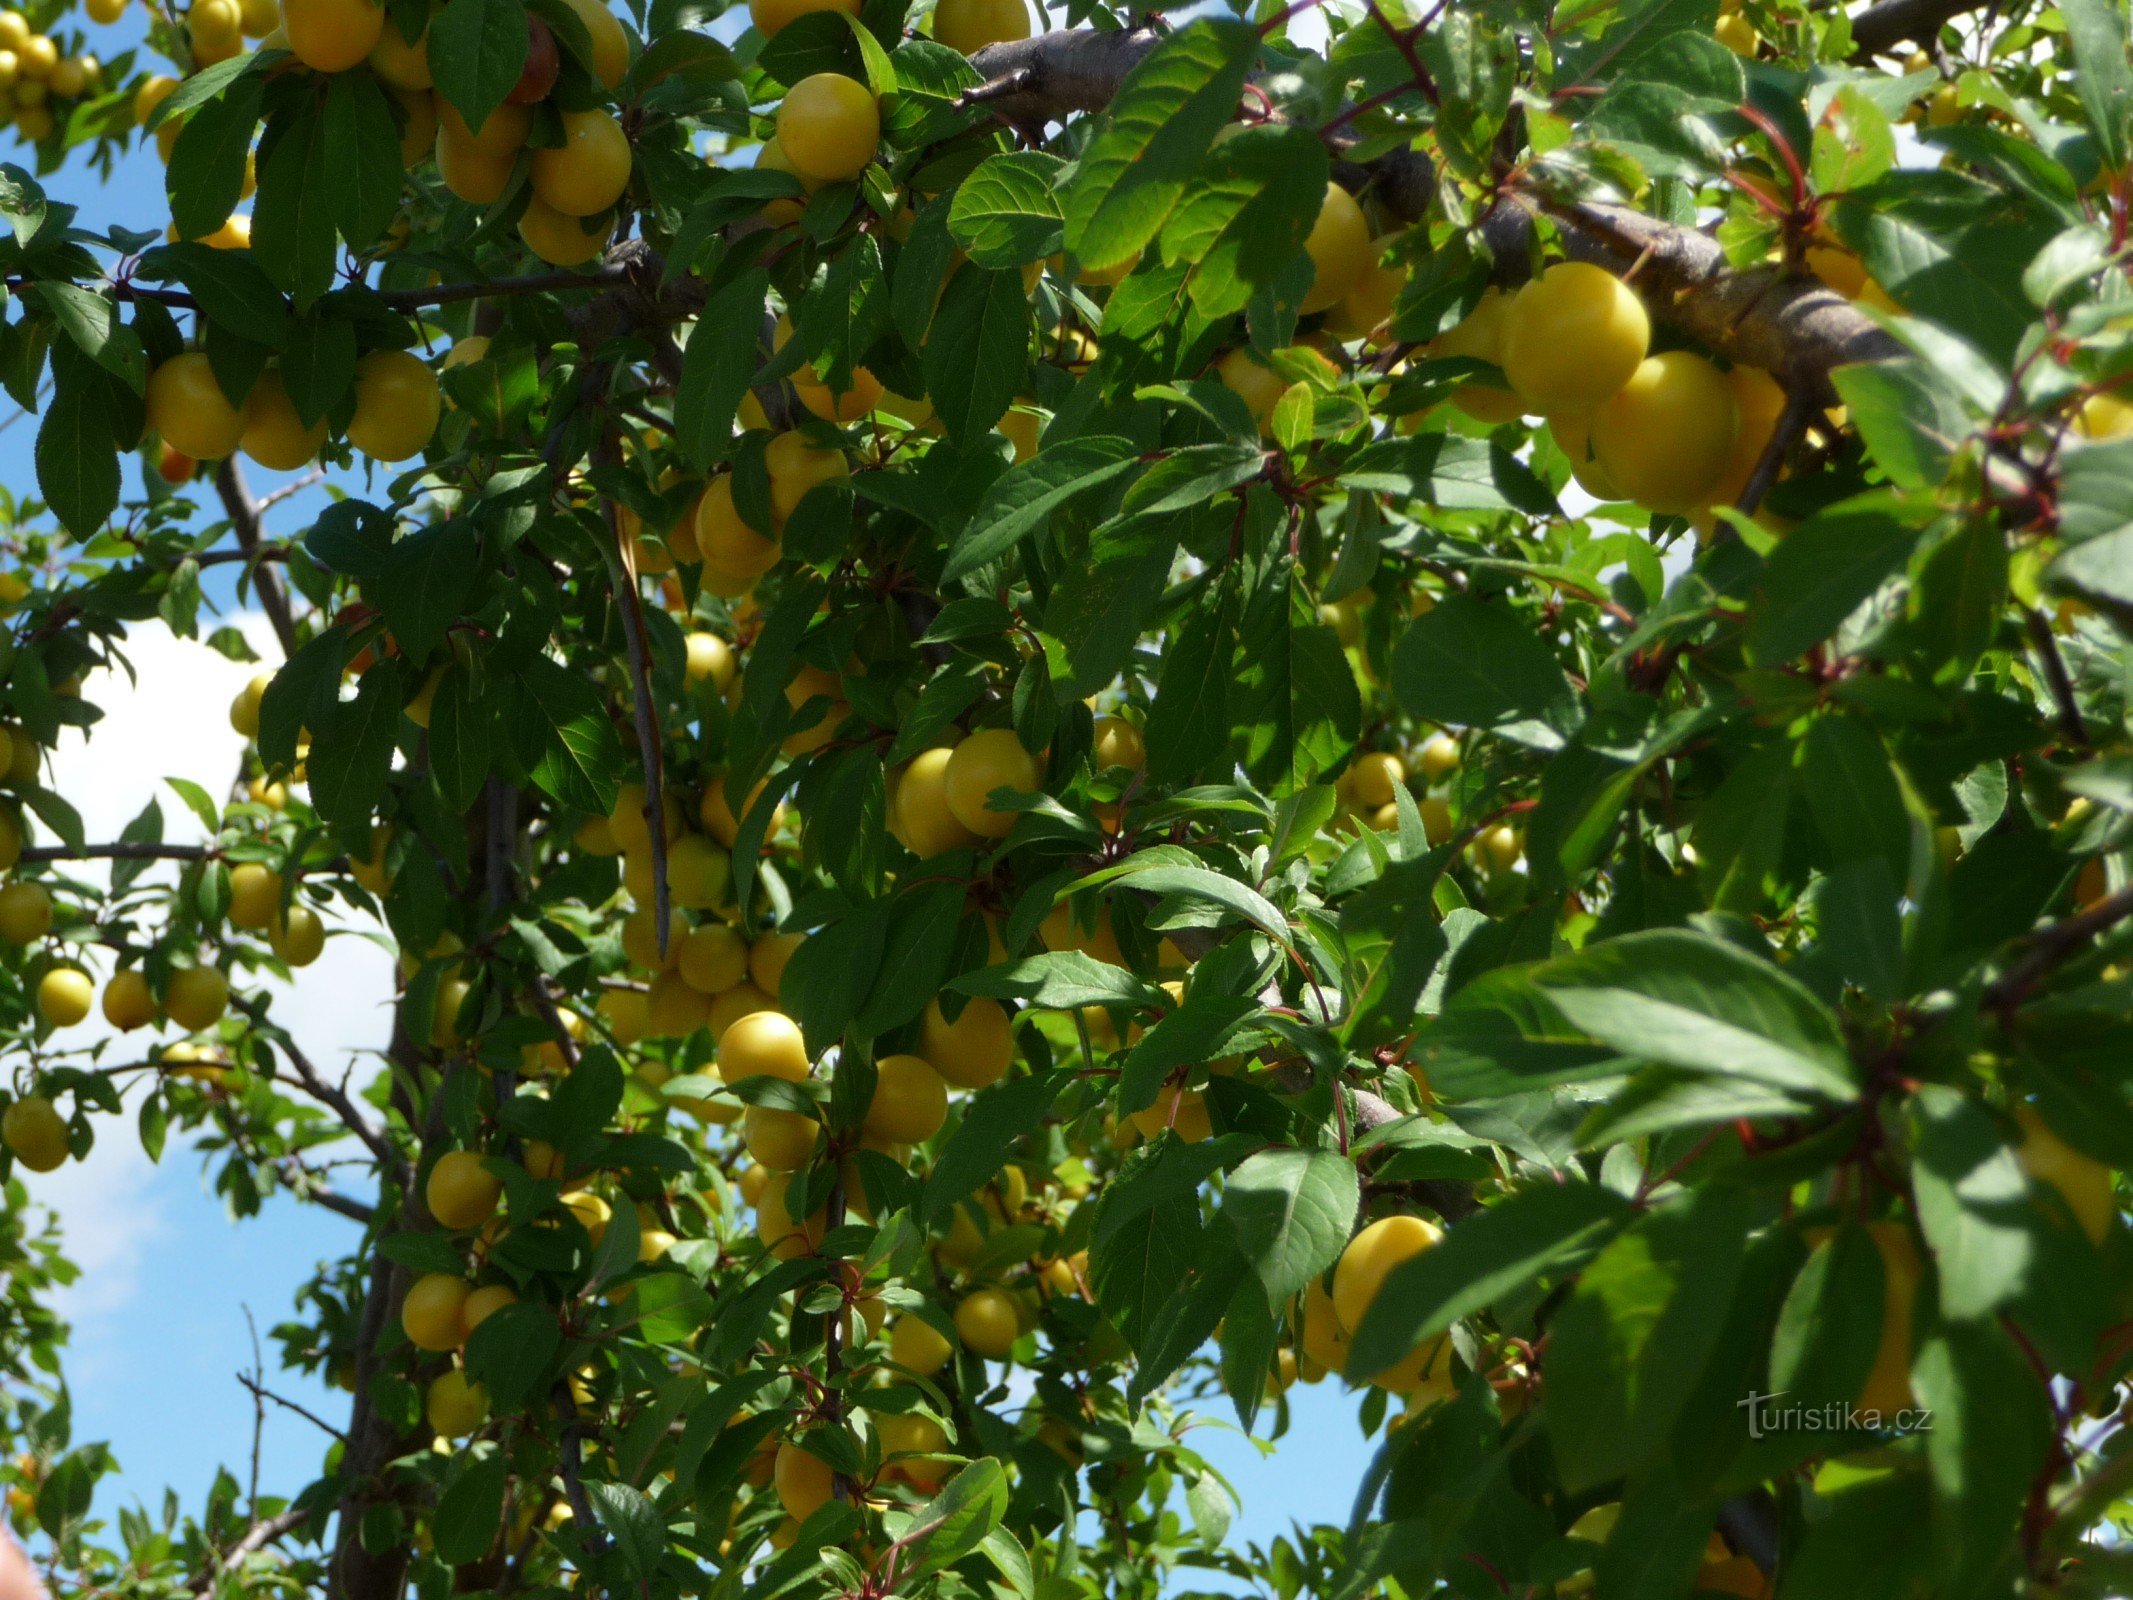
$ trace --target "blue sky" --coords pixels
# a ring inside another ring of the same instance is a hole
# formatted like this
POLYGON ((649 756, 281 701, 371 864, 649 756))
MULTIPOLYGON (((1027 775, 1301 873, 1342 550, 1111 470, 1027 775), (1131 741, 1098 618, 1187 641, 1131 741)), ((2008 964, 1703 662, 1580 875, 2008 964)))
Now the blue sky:
MULTIPOLYGON (((129 1121, 112 1120, 89 1162, 30 1183, 65 1218, 70 1251, 87 1271, 64 1305, 75 1331, 69 1362, 78 1442, 108 1440, 122 1469, 99 1496, 104 1516, 129 1500, 157 1509, 168 1486, 196 1510, 220 1466, 244 1479, 252 1442, 253 1406, 234 1376, 252 1363, 247 1308, 264 1339, 319 1263, 346 1250, 354 1224, 281 1198, 243 1225, 229 1221, 196 1152, 174 1143, 154 1165, 139 1150, 129 1121)), ((165 776, 187 776, 221 793, 240 748, 220 711, 251 671, 155 628, 142 629, 130 647, 142 683, 90 683, 88 693, 110 716, 93 745, 71 738, 57 755, 55 782, 80 804, 93 837, 110 837, 147 802, 165 776)), ((1240 1491, 1244 1504, 1230 1539, 1265 1541, 1295 1521, 1343 1523, 1367 1452, 1354 1423, 1354 1402, 1330 1384, 1296 1392, 1292 1432, 1271 1460, 1227 1426, 1197 1429, 1192 1441, 1240 1491)), ((278 1009, 318 1060, 335 1064, 383 1042, 390 977, 385 956, 360 938, 341 936, 278 1009)), ((162 167, 150 146, 122 160, 108 184, 72 171, 48 180, 51 194, 80 206, 83 227, 148 226, 167 219, 162 167)), ((315 1475, 327 1440, 300 1416, 269 1406, 262 1441, 262 1486, 291 1493, 315 1475)), ((0 473, 22 493, 33 484, 34 419, 0 429, 0 473)), ((346 1396, 283 1373, 269 1378, 276 1391, 334 1421, 345 1416, 346 1396)), ((139 38, 138 12, 94 34, 91 47, 107 59, 139 38)), ((272 531, 297 530, 321 498, 314 490, 274 512, 272 531)), ((235 616, 266 654, 270 640, 257 614, 235 616)), ((257 493, 287 480, 247 464, 257 493)), ((174 837, 185 813, 161 791, 174 837)))

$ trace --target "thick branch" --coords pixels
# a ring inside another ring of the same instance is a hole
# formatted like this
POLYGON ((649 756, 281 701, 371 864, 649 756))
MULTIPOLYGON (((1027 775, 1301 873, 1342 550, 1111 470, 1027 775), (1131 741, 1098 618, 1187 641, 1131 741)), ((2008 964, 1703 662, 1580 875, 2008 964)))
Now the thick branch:
POLYGON ((19 860, 26 863, 44 863, 98 859, 113 860, 174 860, 191 861, 204 859, 212 853, 208 846, 125 841, 90 844, 77 849, 63 844, 31 847, 21 850, 19 860))
MULTIPOLYGON (((234 456, 226 457, 216 469, 215 484, 233 528, 239 548, 250 558, 259 554, 263 542, 260 509, 250 491, 234 456)), ((293 655, 297 647, 294 617, 279 575, 256 561, 252 568, 252 582, 285 655, 293 655)))
POLYGON ((1734 362, 1761 368, 1775 375, 1788 391, 1825 404, 1835 399, 1828 375, 1840 366, 1891 359, 1905 353, 1901 342, 1843 297, 1814 280, 1788 276, 1778 269, 1733 270, 1718 242, 1702 232, 1674 226, 1621 205, 1586 202, 1547 207, 1572 255, 1622 275, 1631 272, 1652 315, 1734 362))
POLYGON ((1942 27, 1955 17, 1980 8, 1983 0, 1880 0, 1851 19, 1854 62, 1863 62, 1875 55, 1889 53, 1907 44, 1930 42, 1942 27))

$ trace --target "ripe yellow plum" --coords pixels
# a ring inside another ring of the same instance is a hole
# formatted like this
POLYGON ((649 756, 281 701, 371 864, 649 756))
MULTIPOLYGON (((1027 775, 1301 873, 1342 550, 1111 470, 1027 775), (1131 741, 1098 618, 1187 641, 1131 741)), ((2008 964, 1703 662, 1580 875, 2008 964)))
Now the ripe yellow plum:
POLYGON ((810 1060, 799 1024, 779 1012, 765 1010, 743 1015, 726 1028, 717 1039, 720 1074, 731 1084, 755 1076, 768 1076, 801 1083, 810 1075, 810 1060))
POLYGON ((1025 749, 1012 728, 982 729, 965 737, 951 754, 942 774, 943 792, 949 809, 958 823, 980 837, 999 838, 1010 832, 1021 813, 993 808, 988 797, 1002 787, 1020 794, 1034 794, 1043 788, 1040 760, 1025 749))
POLYGON ((162 362, 150 375, 146 391, 147 423, 165 442, 189 457, 204 460, 221 458, 237 448, 245 431, 245 413, 223 394, 205 354, 188 351, 162 362))
POLYGON ((432 1216, 445 1228, 459 1230, 479 1227, 493 1216, 502 1196, 502 1182, 488 1170, 480 1152, 454 1150, 441 1155, 432 1168, 425 1185, 425 1199, 432 1216))
POLYGON ((708 922, 691 931, 682 942, 676 965, 683 980, 704 995, 714 995, 732 987, 747 975, 750 945, 736 930, 721 922, 708 922))
POLYGON ((127 968, 114 973, 104 990, 101 999, 101 1010, 106 1021, 122 1032, 134 1030, 154 1021, 155 1003, 145 974, 139 968, 127 968))
POLYGON ((19 1163, 33 1172, 51 1172, 64 1163, 69 1153, 68 1127, 49 1098, 33 1094, 15 1099, 0 1118, 0 1138, 19 1163))
POLYGON ((1503 328, 1501 365, 1512 387, 1531 410, 1545 414, 1591 412, 1629 381, 1648 352, 1649 318, 1637 295, 1612 274, 1585 262, 1561 262, 1527 285, 1508 305, 1503 328))
POLYGON ((815 1119, 796 1112, 770 1106, 750 1105, 743 1115, 743 1138, 750 1156, 767 1171, 781 1173, 795 1171, 807 1164, 814 1150, 819 1127, 815 1119))
POLYGON ((780 542, 755 530, 742 518, 733 497, 731 476, 721 474, 708 483, 695 509, 694 530, 697 545, 705 561, 729 570, 754 575, 769 571, 781 557, 780 542))
POLYGON ((1331 1293, 1333 1308, 1343 1330, 1352 1337, 1393 1269, 1438 1244, 1443 1232, 1425 1219, 1405 1214, 1383 1218, 1367 1225, 1351 1239, 1335 1267, 1331 1293))
POLYGON ((892 1329, 889 1354, 892 1361, 920 1376, 932 1376, 942 1370, 953 1357, 953 1345, 930 1322, 908 1311, 897 1316, 892 1329))
POLYGON ((94 998, 94 986, 89 976, 78 968, 59 966, 49 969, 39 980, 36 992, 37 1009, 46 1022, 56 1028, 75 1026, 89 1016, 94 998))
MULTIPOLYGON (((1427 348, 1429 356, 1442 359, 1465 358, 1503 366, 1504 335, 1512 297, 1492 286, 1484 290, 1472 309, 1455 325, 1436 337, 1427 348)), ((1484 382, 1460 384, 1452 393, 1451 402, 1473 419, 1494 426, 1517 419, 1525 409, 1519 396, 1504 386, 1484 382)))
POLYGON ((798 174, 821 183, 854 180, 873 158, 880 139, 880 116, 876 99, 867 86, 841 73, 821 72, 804 78, 790 88, 777 114, 777 138, 782 149, 798 174))
POLYGON ((803 1522, 833 1498, 834 1474, 829 1464, 795 1444, 788 1443, 778 1446, 773 1472, 773 1482, 779 1501, 794 1520, 803 1522))
POLYGON ((425 1395, 425 1415, 431 1429, 439 1435, 448 1438, 462 1437, 476 1431, 487 1418, 488 1397, 485 1385, 471 1380, 463 1370, 453 1368, 432 1380, 425 1395))
POLYGON ((402 1327, 410 1342, 423 1351, 444 1352, 457 1348, 464 1338, 463 1314, 473 1286, 457 1274, 431 1273, 418 1278, 408 1289, 401 1310, 402 1327))
POLYGON ((1021 1334, 1021 1320, 1013 1296, 994 1285, 974 1289, 956 1307, 953 1319, 960 1342, 984 1359, 1005 1359, 1021 1334))
POLYGON ((385 9, 366 0, 281 0, 281 21, 290 49, 303 64, 322 74, 346 71, 367 60, 384 32, 385 9))
POLYGON ((517 227, 521 240, 540 260, 554 266, 579 266, 594 260, 603 250, 612 231, 612 219, 589 229, 580 218, 552 207, 536 195, 530 199, 517 227))
POLYGON ((929 1002, 922 1019, 918 1051, 946 1083, 957 1088, 973 1090, 986 1087, 1002 1078, 1013 1061, 1014 1049, 1010 1018, 1000 1003, 984 996, 967 1000, 954 1022, 948 1022, 937 998, 929 1002))
POLYGON ((936 1134, 947 1119, 947 1087, 945 1081, 923 1057, 907 1054, 890 1054, 876 1062, 876 1088, 863 1118, 863 1132, 869 1140, 894 1144, 921 1144, 936 1134))
POLYGON ((53 904, 49 893, 41 883, 17 882, 0 889, 0 937, 17 946, 26 945, 45 936, 53 923, 53 904))
POLYGON ((993 44, 1030 38, 1032 24, 1026 0, 938 0, 933 14, 932 31, 936 41, 967 56, 993 44))
POLYGON ((918 857, 929 858, 976 844, 981 836, 965 825, 950 805, 946 777, 954 753, 947 749, 935 748, 921 751, 904 770, 895 790, 895 810, 903 841, 918 857))
POLYGON ((856 17, 861 13, 860 0, 749 0, 748 10, 752 24, 767 37, 773 37, 797 17, 818 12, 839 12, 856 17))
POLYGON ((1361 279, 1373 260, 1368 222, 1354 197, 1337 182, 1329 180, 1318 215, 1303 246, 1314 266, 1314 279, 1300 306, 1305 315, 1328 310, 1345 298, 1361 279))
POLYGON ((1590 437, 1593 454, 1623 496, 1662 513, 1683 513, 1705 501, 1727 467, 1738 433, 1739 417, 1733 389, 1722 372, 1708 360, 1692 351, 1674 350, 1644 359, 1621 389, 1599 406, 1592 416, 1590 437))
POLYGON ((765 448, 765 466, 769 475, 773 515, 781 528, 808 492, 817 486, 849 475, 849 465, 840 451, 814 447, 798 432, 784 432, 773 437, 765 448))
POLYGON ((349 442, 372 459, 388 463, 409 459, 421 452, 435 432, 441 409, 441 394, 436 374, 417 356, 403 350, 378 350, 365 355, 357 364, 355 382, 355 413, 346 430, 349 442))
POLYGON ((2054 1188, 2091 1241, 2101 1245, 2117 1214, 2114 1174, 2108 1166, 2071 1146, 2049 1127, 2033 1108, 2021 1104, 2014 1113, 2024 1135, 2016 1157, 2032 1181, 2054 1188))
POLYGON ((532 153, 530 179, 536 197, 555 210, 571 217, 589 217, 613 207, 627 188, 633 165, 629 141, 615 117, 603 109, 562 112, 564 143, 559 147, 537 149, 532 153))
POLYGON ((240 447, 244 454, 263 467, 279 471, 296 471, 312 462, 327 439, 327 424, 323 415, 310 425, 303 422, 284 385, 279 370, 270 368, 259 376, 247 398, 240 447))

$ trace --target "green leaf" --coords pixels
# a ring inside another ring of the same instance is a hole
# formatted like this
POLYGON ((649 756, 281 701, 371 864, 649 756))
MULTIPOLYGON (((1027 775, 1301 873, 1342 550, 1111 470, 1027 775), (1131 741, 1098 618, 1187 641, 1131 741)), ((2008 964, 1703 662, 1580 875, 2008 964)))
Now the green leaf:
POLYGON ((666 1532, 665 1519, 641 1491, 625 1483, 593 1481, 584 1485, 587 1497, 630 1574, 641 1583, 658 1569, 665 1547, 666 1532))
POLYGON ((1906 562, 1921 535, 1881 504, 1867 504, 1825 512, 1789 532, 1767 561, 1750 614, 1745 644, 1748 655, 1758 666, 1778 666, 1799 656, 1828 637, 1906 562))
POLYGON ((520 1303, 502 1307, 484 1320, 469 1336, 464 1350, 468 1373, 488 1388, 493 1414, 515 1413, 543 1383, 562 1347, 561 1333, 554 1308, 534 1303, 520 1303))
POLYGON ((1784 1089, 1844 1102, 1857 1098, 1857 1075, 1835 1016, 1802 985, 1776 967, 1714 937, 1685 930, 1652 930, 1612 939, 1545 963, 1532 971, 1532 980, 1572 1024, 1628 1056, 1721 1076, 1736 1075, 1784 1089))
POLYGON ((1256 292, 1269 287, 1300 251, 1324 204, 1330 168, 1323 143, 1310 128, 1288 122, 1248 127, 1217 142, 1162 229, 1161 246, 1165 261, 1187 264, 1186 290, 1200 316, 1211 320, 1241 312, 1256 292))
POLYGON ((1220 1056, 1228 1040, 1261 1009, 1256 999, 1217 993, 1195 993, 1149 1028, 1129 1051, 1119 1079, 1119 1112, 1129 1114, 1152 1106, 1163 1083, 1177 1068, 1195 1066, 1220 1056))
POLYGON ((447 806, 462 811, 473 803, 492 768, 494 715, 474 673, 467 670, 446 670, 434 697, 428 739, 431 774, 447 806))
POLYGON ((365 72, 343 72, 329 77, 323 124, 329 144, 338 152, 334 213, 337 229, 352 248, 363 250, 381 238, 396 216, 404 180, 399 133, 386 94, 376 75, 365 72))
POLYGON ((449 1482, 439 1498, 432 1528, 432 1539, 438 1560, 455 1565, 473 1562, 485 1555, 496 1540, 502 1522, 509 1461, 502 1452, 493 1450, 468 1458, 464 1469, 449 1482))
MULTIPOLYGON (((334 164, 344 158, 335 151, 322 109, 307 102, 291 118, 260 167, 250 253, 279 288, 292 294, 302 307, 332 286, 336 264, 336 214, 339 193, 334 164)), ((242 318, 229 323, 233 330, 257 338, 242 318)))
POLYGON ((265 79, 249 74, 220 97, 208 101, 189 114, 177 135, 165 177, 172 218, 181 239, 198 240, 218 230, 240 201, 262 102, 265 79))
POLYGON ((1848 1404, 1856 1400, 1869 1376, 1882 1340, 1886 1297, 1884 1257, 1867 1228, 1849 1221, 1806 1258, 1783 1302, 1772 1340, 1769 1374, 1773 1393, 1806 1404, 1848 1404))
POLYGON ((1668 1436, 1688 1403, 1722 1329, 1745 1257, 1753 1209, 1738 1190, 1690 1191, 1640 1219, 1605 1248, 1580 1274, 1576 1288, 1550 1324, 1548 1430, 1567 1487, 1578 1494, 1634 1472, 1664 1450, 1668 1436))
POLYGON ((1394 648, 1391 683, 1406 710, 1428 720, 1488 729, 1541 748, 1554 748, 1578 721, 1577 697, 1551 649, 1509 603, 1456 594, 1447 597, 1408 627, 1394 648))
POLYGON ((464 118, 469 128, 479 131, 517 82, 525 66, 530 36, 522 0, 449 0, 429 23, 429 48, 436 89, 464 118))
POLYGON ((29 285, 29 290, 53 315, 77 348, 106 370, 124 381, 136 395, 144 393, 147 361, 137 332, 118 323, 115 305, 104 296, 70 283, 46 281, 29 285))
POLYGON ((1860 362, 1838 368, 1830 375, 1873 459, 1897 487, 1916 491, 1937 488, 1946 478, 1952 457, 1973 430, 1973 421, 1956 386, 1931 363, 1917 357, 1875 362, 1860 362))
POLYGON ((1079 889, 1123 879, 1140 892, 1199 901, 1248 921, 1278 942, 1286 943, 1290 933, 1287 919, 1273 903, 1248 885, 1205 867, 1179 864, 1175 851, 1158 847, 1080 881, 1079 889))
POLYGON ((1076 1009, 1091 1005, 1120 1005, 1155 1008, 1167 1004, 1167 996, 1128 971, 1077 951, 1045 953, 967 973, 955 979, 950 986, 962 993, 999 999, 1016 999, 1043 1009, 1076 1009))
POLYGON ((313 743, 306 759, 312 801, 322 818, 341 827, 369 819, 383 794, 402 716, 401 678, 398 672, 374 669, 361 675, 354 700, 339 702, 325 726, 313 728, 313 743))
POLYGON ((1911 1125, 1915 1151, 1912 1174, 1919 1223, 1936 1262, 1942 1313, 1956 1322, 1981 1318, 2019 1299, 2038 1263, 2037 1213, 2026 1176, 1995 1118, 1979 1101, 1945 1085, 1925 1085, 1912 1102, 1911 1125))
POLYGON ((160 247, 143 257, 139 277, 152 283, 175 279, 194 295, 209 320, 263 346, 279 348, 289 328, 288 309, 267 274, 249 251, 223 251, 194 241, 160 247))
POLYGON ((1219 130, 1234 118, 1243 86, 1257 53, 1258 36, 1248 24, 1228 19, 1201 19, 1166 37, 1127 74, 1063 195, 1066 246, 1083 267, 1103 270, 1128 262, 1154 238, 1193 178, 1219 130))
POLYGON ((1271 1304, 1284 1304, 1334 1264, 1350 1237, 1361 1197, 1354 1161, 1330 1150, 1270 1150, 1249 1158, 1231 1173, 1224 1186, 1222 1213, 1271 1304))
POLYGON ((966 442, 991 430, 1023 388, 1029 362, 1030 306, 1018 271, 993 271, 965 264, 949 280, 927 334, 921 361, 927 394, 953 439, 966 442))
POLYGON ((1592 1184, 1573 1182, 1526 1187, 1455 1225, 1437 1244, 1391 1270, 1354 1335, 1344 1375, 1356 1382, 1386 1370, 1424 1342, 1442 1336, 1454 1321, 1478 1312, 1502 1296, 1587 1256, 1630 1215, 1627 1202, 1610 1190, 1592 1184))
POLYGON ((982 1456, 960 1470, 934 1498, 914 1516, 911 1530, 905 1537, 922 1543, 923 1557, 914 1578, 944 1566, 978 1547, 999 1524, 1007 1508, 1009 1493, 1004 1471, 998 1457, 982 1456))
POLYGON ((949 234, 979 267, 1005 270, 1041 260, 1059 249, 1062 237, 1061 207, 1053 187, 1064 165, 1058 158, 1038 150, 995 154, 984 161, 955 191, 948 215, 949 234))
POLYGON ((884 958, 869 995, 854 1021, 860 1032, 875 1037, 916 1020, 950 974, 965 915, 966 889, 959 881, 926 885, 898 896, 888 922, 884 958))
POLYGON ((537 755, 529 764, 532 781, 566 809, 605 816, 614 806, 624 760, 620 736, 591 680, 542 655, 525 662, 519 679, 526 708, 535 714, 521 724, 536 742, 537 755))
POLYGON ((2043 1467, 2054 1428, 2050 1397, 2009 1335, 1991 1322, 1946 1323, 1923 1341, 1912 1364, 1912 1385, 1919 1404, 1931 1413, 1932 1423, 1923 1440, 1934 1493, 1935 1558, 1950 1593, 1979 1593, 2014 1547, 2030 1484, 2043 1467))
POLYGON ((2129 70, 2127 22, 2124 8, 2107 0, 2060 0, 2060 11, 2072 57, 2069 79, 2097 144, 2098 154, 2107 173, 2122 171, 2127 164, 2127 119, 2133 104, 2133 70, 2129 70))
POLYGON ((1911 823, 1897 772, 1878 734, 1863 716, 1838 712, 1816 718, 1799 750, 1800 785, 1824 843, 1837 864, 1876 857, 1885 864, 1891 883, 1906 883, 1912 854, 1911 823))
POLYGON ((676 441, 689 462, 699 470, 707 470, 724 458, 729 448, 735 413, 757 366, 760 328, 769 283, 767 271, 757 267, 723 286, 712 295, 688 337, 675 404, 676 441))
POLYGON ((481 541, 472 521, 439 521, 395 542, 386 553, 380 578, 363 586, 367 598, 374 598, 406 658, 416 663, 426 662, 444 643, 447 627, 459 614, 480 563, 481 541))
POLYGON ((1363 705, 1356 677, 1334 628, 1302 617, 1303 593, 1280 581, 1255 597, 1240 630, 1239 666, 1232 718, 1241 734, 1237 753, 1247 775, 1279 796, 1292 795, 1340 765, 1354 747, 1363 723, 1363 705))
POLYGON ((1049 446, 1027 461, 1012 468, 993 485, 951 549, 942 580, 949 583, 1006 554, 1074 500, 1134 470, 1139 464, 1139 448, 1129 439, 1094 434, 1049 446))
POLYGON ((354 323, 325 313, 330 301, 298 319, 286 342, 280 367, 283 385, 302 422, 308 427, 327 415, 352 388, 357 358, 357 338, 354 323))
POLYGON ((998 1084, 973 1095, 965 1107, 962 1121, 937 1156, 924 1186, 923 1216, 929 1227, 948 1217, 956 1203, 982 1186, 1001 1168, 1014 1144, 1038 1128, 1067 1080, 1060 1074, 1039 1074, 998 1084))
POLYGON ((1145 726, 1149 777, 1160 784, 1192 780, 1229 751, 1232 730, 1231 697, 1238 603, 1234 587, 1225 580, 1217 589, 1210 605, 1203 595, 1176 631, 1163 657, 1155 698, 1145 726))
POLYGON ((85 542, 104 526, 119 502, 120 476, 109 411, 110 400, 97 386, 75 383, 57 393, 47 407, 37 435, 35 458, 39 492, 74 539, 85 542))

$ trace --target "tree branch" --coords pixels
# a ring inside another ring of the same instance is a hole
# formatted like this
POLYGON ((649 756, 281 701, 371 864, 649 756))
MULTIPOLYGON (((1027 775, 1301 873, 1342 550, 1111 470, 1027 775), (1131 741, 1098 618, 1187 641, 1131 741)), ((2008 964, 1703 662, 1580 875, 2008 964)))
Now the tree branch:
POLYGON ((1982 1008, 2004 1012, 2020 1005, 2053 970, 2107 930, 2133 916, 2133 886, 2109 894, 2078 914, 2043 929, 2030 938, 2026 953, 2013 962, 2002 976, 1986 987, 1981 997, 1982 1008))
POLYGON ((1873 56, 1892 52, 1906 44, 1931 42, 1941 27, 1958 16, 1980 8, 1982 0, 1880 0, 1852 18, 1853 62, 1863 62, 1873 56))
MULTIPOLYGON (((1542 209, 1556 222, 1572 255, 1626 276, 1634 266, 1639 289, 1654 316, 1734 362, 1757 366, 1776 375, 1787 389, 1824 405, 1835 399, 1827 375, 1838 366, 1899 356, 1904 348, 1878 324, 1821 283, 1769 269, 1735 272, 1715 238, 1603 202, 1559 202, 1533 195, 1519 202, 1542 209)), ((986 81, 963 95, 958 105, 985 106, 1013 123, 1035 125, 1107 108, 1127 74, 1159 41, 1152 30, 1111 31, 1064 30, 986 48, 971 59, 986 81)), ((1372 184, 1390 211, 1407 221, 1418 220, 1435 191, 1428 158, 1403 149, 1359 165, 1341 164, 1347 182, 1372 184)), ((1349 146, 1335 138, 1336 153, 1349 146)))
POLYGON ((269 1400, 292 1412, 341 1442, 346 1443, 346 1435, 300 1404, 281 1396, 266 1388, 263 1382, 241 1372, 236 1375, 239 1383, 253 1395, 256 1403, 262 1405, 269 1400))
POLYGON ((193 1593, 203 1595, 209 1592, 222 1574, 241 1563, 245 1558, 302 1527, 310 1520, 310 1510, 291 1506, 274 1517, 254 1522, 238 1540, 218 1556, 211 1556, 194 1576, 189 1586, 193 1593))
MULTIPOLYGON (((259 554, 263 540, 260 508, 246 484, 234 455, 225 458, 216 469, 215 482, 240 548, 249 559, 259 554)), ((279 575, 255 561, 252 566, 252 582, 286 657, 294 654, 297 647, 294 617, 279 575)))
POLYGON ((215 853, 209 846, 126 841, 84 845, 78 849, 61 844, 29 847, 21 851, 19 860, 28 863, 44 863, 98 859, 113 860, 173 860, 192 861, 206 859, 215 853))

